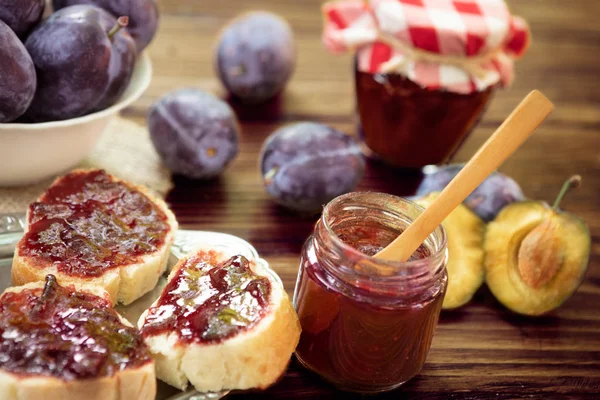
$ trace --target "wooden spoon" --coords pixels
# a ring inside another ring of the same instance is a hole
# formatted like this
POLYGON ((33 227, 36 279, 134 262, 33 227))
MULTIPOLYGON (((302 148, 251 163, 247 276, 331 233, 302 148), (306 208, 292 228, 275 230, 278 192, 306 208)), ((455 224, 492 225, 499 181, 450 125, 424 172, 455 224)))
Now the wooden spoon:
POLYGON ((555 106, 540 92, 535 90, 528 94, 503 123, 445 188, 437 198, 409 227, 384 249, 377 253, 374 257, 380 259, 402 262, 407 261, 432 232, 436 229, 449 214, 457 207, 494 171, 524 142, 552 111, 555 106))

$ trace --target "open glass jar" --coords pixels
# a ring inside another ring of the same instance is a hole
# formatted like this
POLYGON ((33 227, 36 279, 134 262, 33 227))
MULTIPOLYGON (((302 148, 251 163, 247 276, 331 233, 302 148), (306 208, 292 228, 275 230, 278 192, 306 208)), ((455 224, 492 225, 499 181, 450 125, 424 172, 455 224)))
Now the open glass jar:
POLYGON ((441 226, 436 229, 408 262, 383 261, 371 257, 398 236, 423 210, 419 205, 397 197, 380 193, 357 192, 341 196, 329 202, 304 247, 293 300, 303 329, 295 355, 302 364, 343 390, 370 393, 392 390, 415 376, 422 368, 428 353, 438 320, 447 285, 446 263, 447 259, 446 236, 441 226))

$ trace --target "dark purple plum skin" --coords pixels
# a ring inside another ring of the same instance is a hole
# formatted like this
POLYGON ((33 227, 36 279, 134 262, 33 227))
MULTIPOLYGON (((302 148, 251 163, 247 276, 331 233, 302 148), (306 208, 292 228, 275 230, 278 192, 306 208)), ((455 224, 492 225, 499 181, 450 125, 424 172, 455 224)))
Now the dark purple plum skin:
POLYGON ((31 30, 41 19, 44 12, 46 2, 43 0, 0 0, 0 20, 7 24, 16 34, 19 38, 24 39, 31 30))
POLYGON ((27 110, 33 98, 36 87, 36 75, 33 62, 26 49, 20 40, 7 24, 0 20, 0 76, 2 80, 0 84, 0 123, 10 122, 22 115, 27 110))
MULTIPOLYGON (((113 43, 107 35, 107 25, 115 26, 116 22, 107 12, 97 7, 85 5, 76 5, 56 11, 30 34, 25 44, 35 65, 38 82, 36 93, 30 107, 25 114, 25 118, 32 122, 39 122, 70 119, 84 115, 95 109, 107 91, 111 80, 110 70, 113 47, 113 43), (112 23, 107 23, 106 18, 112 18, 112 23)), ((118 36, 124 35, 119 31, 118 36)))
MULTIPOLYGON (((137 57, 136 45, 134 40, 126 30, 122 29, 112 37, 112 54, 109 66, 109 82, 108 87, 98 104, 94 107, 95 112, 109 107, 117 102, 128 87, 132 77, 137 57)), ((107 32, 113 28, 115 21, 112 15, 106 13, 101 16, 100 23, 107 32)))
MULTIPOLYGON (((468 207, 486 222, 493 220, 503 207, 513 202, 525 200, 525 196, 517 182, 505 175, 498 172, 494 172, 468 196, 464 203, 468 207)), ((453 164, 446 166, 440 167, 432 173, 426 174, 417 191, 416 196, 422 196, 434 191, 441 191, 458 173, 465 164, 453 164)))
POLYGON ((138 55, 152 41, 158 28, 159 14, 158 8, 155 0, 53 0, 52 3, 55 10, 78 4, 85 4, 94 5, 104 9, 116 17, 125 16, 129 17, 129 24, 127 29, 135 41, 138 55))
POLYGON ((272 133, 263 146, 261 157, 261 171, 266 189, 270 196, 283 206, 302 212, 319 212, 324 205, 337 196, 352 191, 361 180, 365 169, 365 160, 358 144, 353 138, 328 126, 312 122, 302 122, 285 126, 272 133))
POLYGON ((284 20, 273 14, 265 12, 254 12, 237 18, 225 27, 219 39, 216 64, 216 70, 223 84, 228 91, 248 103, 261 103, 273 97, 282 91, 293 72, 295 64, 295 48, 292 30, 284 20))
POLYGON ((172 172, 194 179, 208 179, 219 175, 235 157, 238 151, 238 124, 232 109, 223 101, 205 92, 194 89, 183 89, 167 94, 151 107, 148 118, 149 131, 153 144, 163 161, 172 172))

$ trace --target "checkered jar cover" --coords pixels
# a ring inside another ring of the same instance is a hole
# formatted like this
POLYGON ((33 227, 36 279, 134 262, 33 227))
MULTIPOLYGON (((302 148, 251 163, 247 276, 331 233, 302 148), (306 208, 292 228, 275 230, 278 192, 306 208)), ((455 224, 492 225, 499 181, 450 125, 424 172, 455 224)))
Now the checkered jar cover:
POLYGON ((444 90, 464 94, 480 91, 497 84, 507 86, 512 82, 514 74, 513 61, 524 54, 530 41, 529 29, 525 21, 518 17, 512 16, 503 0, 345 0, 326 3, 323 8, 325 18, 323 36, 324 43, 329 50, 336 53, 352 50, 357 51, 357 66, 360 71, 372 73, 399 73, 423 87, 436 90, 444 90))

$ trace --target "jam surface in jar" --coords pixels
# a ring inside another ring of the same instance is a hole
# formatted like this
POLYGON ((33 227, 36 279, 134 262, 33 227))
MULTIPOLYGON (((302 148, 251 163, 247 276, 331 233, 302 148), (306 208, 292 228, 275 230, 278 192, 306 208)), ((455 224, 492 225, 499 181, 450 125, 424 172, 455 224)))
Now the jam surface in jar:
POLYGON ((140 366, 151 361, 150 353, 136 329, 123 324, 108 301, 92 294, 75 292, 70 288, 59 286, 53 276, 47 276, 45 289, 27 289, 20 292, 6 292, 0 299, 0 369, 26 377, 37 376, 51 376, 67 381, 78 379, 109 377, 124 369, 140 366))
POLYGON ((271 285, 268 278, 256 275, 250 268, 250 263, 245 257, 238 255, 219 263, 217 253, 212 252, 200 252, 186 259, 185 264, 180 267, 173 278, 169 281, 156 305, 150 308, 141 331, 144 337, 170 332, 177 332, 181 343, 217 343, 253 327, 268 313, 271 294, 271 285))
POLYGON ((399 167, 417 168, 431 164, 439 164, 448 161, 475 125, 484 110, 493 90, 493 86, 482 91, 469 94, 459 94, 446 91, 423 88, 400 74, 372 74, 355 70, 355 80, 357 103, 361 124, 363 140, 369 148, 386 162, 399 167))
MULTIPOLYGON (((348 245, 368 256, 374 256, 382 250, 396 238, 397 234, 388 230, 375 230, 371 225, 363 226, 350 225, 342 227, 344 228, 337 233, 338 238, 348 245)), ((413 253, 408 261, 413 261, 426 258, 430 255, 429 249, 422 245, 413 253)))
POLYGON ((76 171, 67 175, 51 186, 39 201, 31 204, 29 210, 29 229, 19 246, 19 255, 36 257, 41 262, 52 262, 60 272, 75 276, 93 277, 102 275, 106 270, 119 266, 139 262, 142 256, 153 252, 163 245, 167 234, 170 229, 164 212, 142 193, 113 178, 102 170, 76 171))
MULTIPOLYGON (((296 352, 301 363, 342 389, 359 392, 375 392, 391 390, 418 374, 425 362, 437 324, 446 288, 446 277, 445 272, 441 283, 429 287, 423 291, 417 291, 412 295, 404 296, 398 288, 387 291, 377 291, 366 282, 350 284, 335 278, 316 257, 303 258, 295 296, 295 303, 303 331, 296 352)), ((389 231, 372 229, 367 226, 348 226, 336 232, 339 239, 366 255, 372 256, 389 244, 398 234, 389 231)), ((430 249, 422 245, 413 255, 409 261, 423 260, 431 255, 430 249)))

